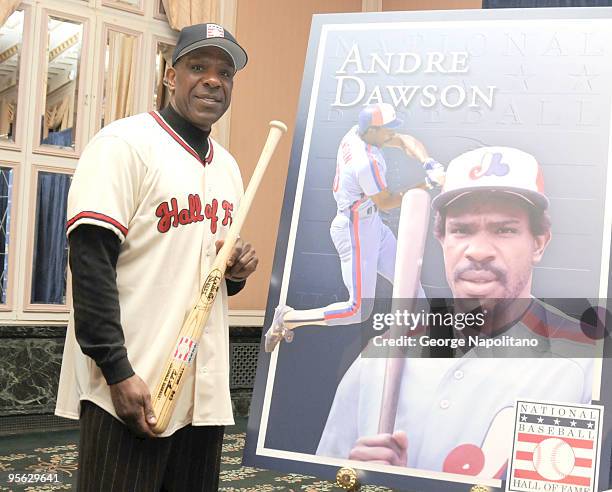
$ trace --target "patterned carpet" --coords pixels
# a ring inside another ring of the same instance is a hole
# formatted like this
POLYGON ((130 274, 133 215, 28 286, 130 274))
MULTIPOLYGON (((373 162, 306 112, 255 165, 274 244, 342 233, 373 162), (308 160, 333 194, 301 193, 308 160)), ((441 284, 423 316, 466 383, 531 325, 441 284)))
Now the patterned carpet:
MULTIPOLYGON (((0 492, 45 492, 69 490, 75 491, 76 475, 78 464, 78 453, 77 449, 78 431, 69 430, 53 432, 0 437, 0 492), (9 475, 24 476, 31 474, 57 474, 57 483, 9 483, 9 475)), ((275 491, 298 492, 334 492, 342 490, 330 482, 311 477, 294 474, 283 475, 254 468, 241 466, 242 450, 244 445, 246 421, 237 421, 237 425, 226 429, 223 450, 219 491, 224 492, 271 492, 275 491)), ((383 487, 363 486, 361 492, 382 492, 391 490, 383 487)))

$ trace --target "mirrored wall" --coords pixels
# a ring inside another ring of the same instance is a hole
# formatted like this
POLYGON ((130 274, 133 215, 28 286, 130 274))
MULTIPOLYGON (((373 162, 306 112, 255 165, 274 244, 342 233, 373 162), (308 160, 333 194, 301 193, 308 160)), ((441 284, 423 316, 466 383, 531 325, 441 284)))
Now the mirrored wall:
POLYGON ((10 231, 12 210, 13 210, 13 190, 14 172, 11 167, 0 166, 0 304, 5 305, 7 302, 7 298, 9 279, 9 246, 11 243, 10 231))
POLYGON ((73 175, 57 172, 39 171, 37 176, 35 220, 30 303, 35 304, 47 304, 66 305, 66 298, 68 253, 68 244, 66 236, 67 195, 73 175))
POLYGON ((9 321, 39 321, 66 322, 70 308, 70 293, 66 231, 67 196, 72 177, 84 148, 99 129, 119 119, 166 106, 170 97, 163 78, 169 65, 177 33, 169 27, 164 15, 162 0, 19 0, 18 5, 0 0, 0 325, 9 321))
POLYGON ((115 120, 133 115, 135 111, 135 89, 139 75, 136 70, 139 65, 140 36, 112 29, 107 27, 105 39, 105 61, 104 84, 100 128, 115 120))
POLYGON ((102 5, 110 7, 140 14, 144 14, 143 1, 145 0, 102 0, 102 5))
POLYGON ((19 71, 24 29, 24 11, 18 10, 9 16, 4 25, 0 27, 0 141, 14 142, 16 135, 17 105, 18 101, 19 71))
POLYGON ((155 65, 155 82, 153 100, 153 107, 157 110, 163 109, 168 103, 170 94, 166 82, 166 69, 171 66, 172 54, 174 50, 174 45, 160 41, 158 41, 156 46, 155 65))
POLYGON ((46 54, 47 63, 43 110, 41 117, 41 133, 40 144, 45 145, 74 149, 76 137, 77 111, 82 110, 78 106, 78 95, 81 64, 81 54, 83 39, 83 23, 51 16, 48 18, 47 35, 48 40, 46 54))

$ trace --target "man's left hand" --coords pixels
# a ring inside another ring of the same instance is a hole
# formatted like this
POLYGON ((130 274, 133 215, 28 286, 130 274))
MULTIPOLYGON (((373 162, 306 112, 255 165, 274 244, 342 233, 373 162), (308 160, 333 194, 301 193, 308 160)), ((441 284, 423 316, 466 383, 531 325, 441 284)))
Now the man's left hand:
MULTIPOLYGON (((258 259, 254 249, 250 243, 245 243, 242 239, 238 239, 235 244, 228 260, 225 275, 226 278, 234 281, 243 281, 257 269, 258 259)), ((217 254, 224 243, 224 240, 219 240, 215 242, 217 254)))

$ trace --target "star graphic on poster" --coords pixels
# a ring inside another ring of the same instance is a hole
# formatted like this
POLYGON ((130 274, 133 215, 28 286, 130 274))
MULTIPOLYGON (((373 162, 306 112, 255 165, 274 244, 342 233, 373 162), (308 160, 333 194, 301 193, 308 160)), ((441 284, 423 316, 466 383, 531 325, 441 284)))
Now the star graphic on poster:
POLYGON ((559 425, 560 423, 560 421, 557 417, 555 420, 554 418, 554 423, 555 425, 559 425))
POLYGON ((591 420, 587 425, 589 429, 592 429, 594 426, 594 424, 591 420))
POLYGON ((572 420, 570 423, 570 424, 572 427, 576 427, 577 423, 575 420, 572 420))
POLYGON ((541 417, 538 417, 537 422, 538 420, 538 423, 542 424, 544 420, 543 417, 539 416, 541 417))
POLYGON ((574 86, 572 90, 574 91, 585 90, 591 92, 593 91, 592 80, 600 75, 595 73, 590 72, 586 64, 581 66, 581 70, 576 73, 572 73, 568 74, 572 78, 577 79, 574 86))
POLYGON ((527 422, 527 417, 526 415, 522 415, 521 417, 521 421, 523 422, 527 422))

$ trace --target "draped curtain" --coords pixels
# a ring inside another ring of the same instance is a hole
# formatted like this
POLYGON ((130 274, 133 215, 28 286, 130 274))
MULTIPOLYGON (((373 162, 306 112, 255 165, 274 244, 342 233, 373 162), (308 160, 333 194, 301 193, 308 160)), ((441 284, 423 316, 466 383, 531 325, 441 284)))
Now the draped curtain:
POLYGON ((180 30, 184 27, 195 24, 211 22, 219 22, 219 0, 162 0, 162 1, 170 27, 176 30, 180 30))
POLYGON ((11 126, 14 120, 15 104, 10 102, 7 100, 0 99, 0 138, 11 138, 12 134, 11 126))
POLYGON ((61 131, 72 127, 72 117, 71 119, 72 111, 71 112, 73 96, 72 94, 68 94, 58 102, 49 107, 45 112, 45 123, 44 127, 43 138, 47 137, 50 130, 61 131))
POLYGON ((65 231, 67 208, 67 197, 71 179, 70 175, 46 172, 40 172, 38 176, 36 219, 36 228, 32 285, 31 303, 58 304, 64 304, 66 300, 67 242, 65 231))
POLYGON ((171 58, 174 47, 161 42, 158 46, 159 51, 157 55, 158 59, 157 63, 158 69, 156 79, 157 80, 156 95, 156 109, 161 110, 168 104, 170 93, 164 81, 167 68, 171 66, 171 58))
POLYGON ((136 37, 118 31, 109 31, 108 35, 109 63, 110 71, 108 77, 104 105, 104 124, 132 115, 134 107, 133 103, 134 99, 135 59, 136 37))
POLYGON ((0 168, 0 256, 2 260, 0 261, 1 275, 0 273, 1 293, 0 303, 5 304, 8 286, 8 265, 9 259, 8 254, 10 238, 9 237, 10 225, 12 185, 13 174, 11 168, 0 168))
POLYGON ((2 0, 0 3, 0 26, 4 25, 9 16, 16 10, 21 0, 2 0))

